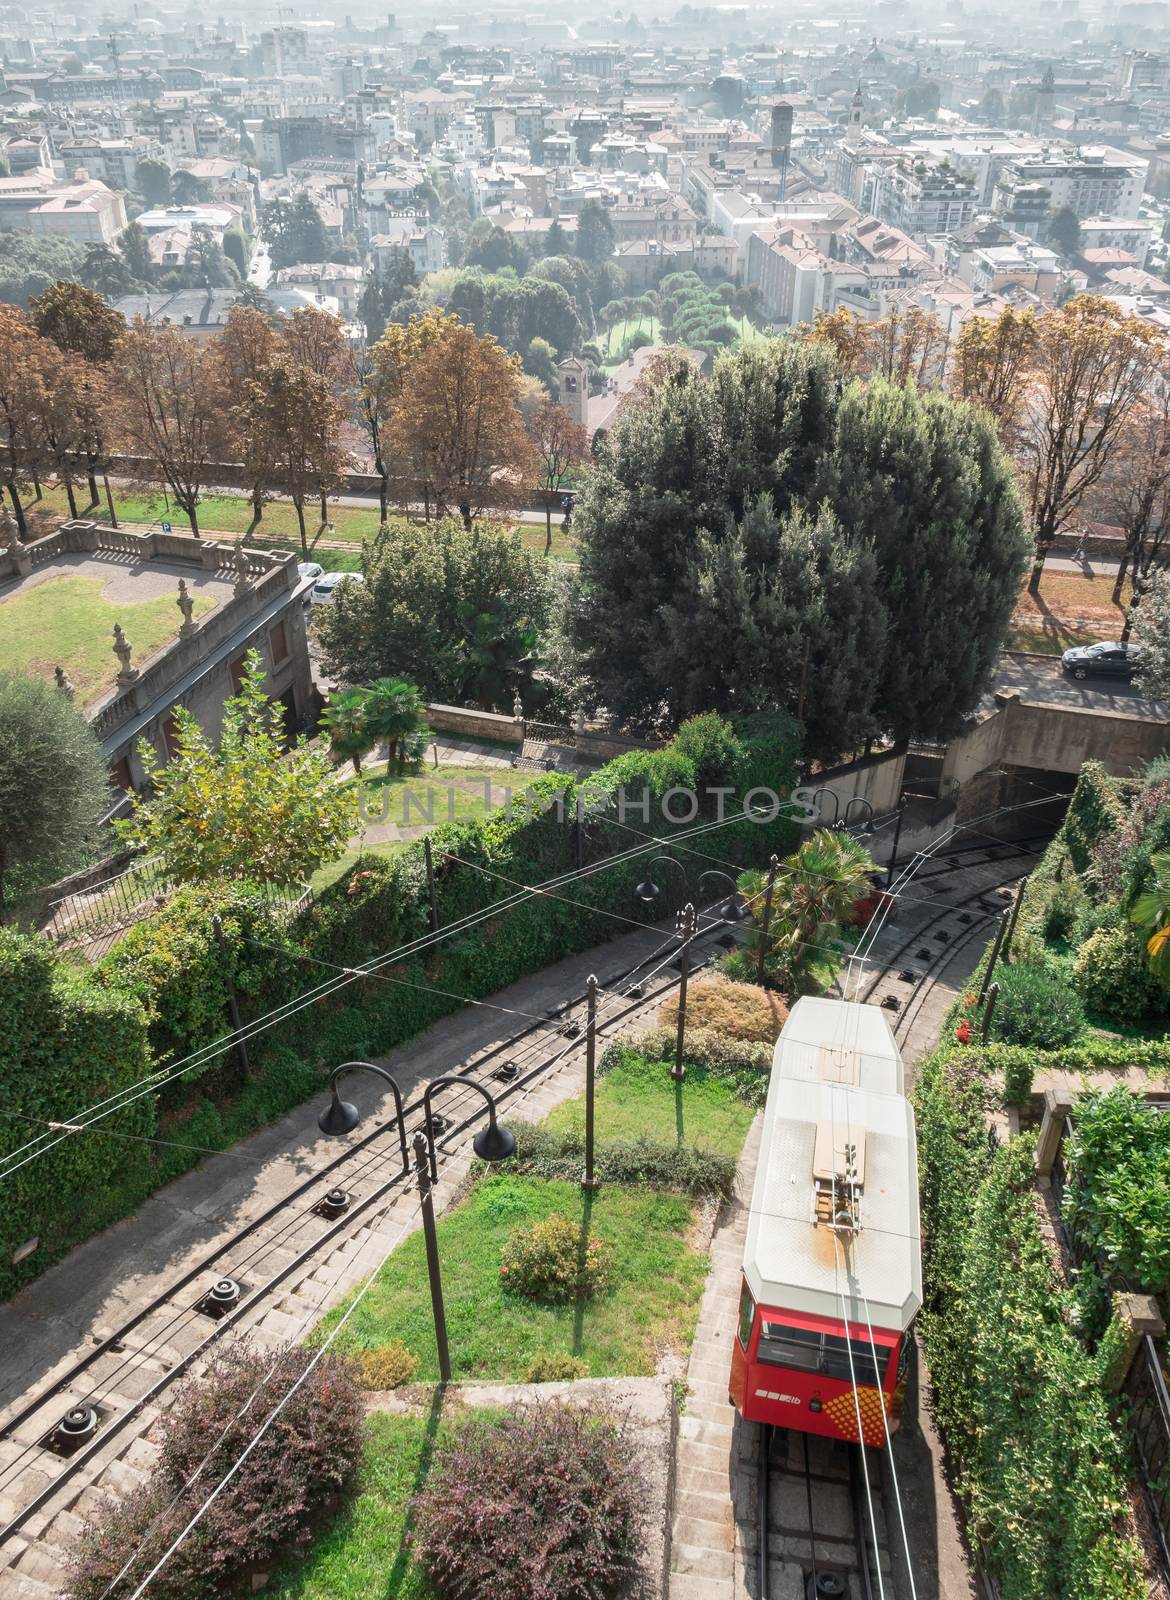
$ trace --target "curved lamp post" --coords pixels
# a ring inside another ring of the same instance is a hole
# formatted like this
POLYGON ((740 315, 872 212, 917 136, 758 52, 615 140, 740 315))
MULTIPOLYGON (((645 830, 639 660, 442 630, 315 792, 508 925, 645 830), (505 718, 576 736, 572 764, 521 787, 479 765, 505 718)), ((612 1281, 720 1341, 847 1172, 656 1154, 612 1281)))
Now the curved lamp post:
POLYGON ((718 914, 723 922, 739 922, 744 920, 750 915, 742 895, 734 879, 727 873, 713 869, 703 873, 698 882, 698 889, 701 896, 702 884, 707 878, 720 878, 731 886, 731 894, 719 909, 718 914))
POLYGON ((343 1135, 353 1131, 362 1120, 362 1115, 354 1104, 340 1099, 338 1084, 343 1075, 357 1071, 373 1073, 389 1084, 394 1098, 401 1145, 404 1173, 411 1170, 405 1130, 402 1094, 399 1085, 391 1074, 374 1064, 362 1061, 351 1061, 338 1066, 331 1075, 329 1083, 331 1098, 329 1106, 319 1115, 318 1125, 322 1132, 333 1135, 343 1135))
MULTIPOLYGON (((441 1382, 448 1383, 452 1375, 431 1187, 437 1178, 430 1098, 436 1089, 450 1084, 477 1089, 488 1102, 489 1124, 473 1139, 473 1148, 480 1159, 490 1162, 502 1161, 514 1153, 517 1141, 509 1129, 498 1123, 495 1100, 483 1086, 471 1080, 454 1076, 442 1076, 429 1084, 424 1096, 425 1133, 417 1130, 412 1141, 424 1236, 441 1382)), ((407 1149, 401 1090, 392 1075, 370 1062, 350 1062, 336 1068, 330 1079, 331 1101, 317 1121, 323 1132, 342 1135, 353 1131, 362 1119, 357 1107, 340 1099, 336 1084, 347 1071, 366 1070, 388 1082, 394 1096, 405 1171, 410 1172, 410 1159, 407 1149)))
POLYGON ((652 858, 648 865, 645 880, 635 888, 636 897, 645 905, 652 906, 657 900, 661 892, 659 886, 653 881, 652 868, 657 862, 664 862, 676 868, 682 876, 684 893, 687 887, 686 872, 682 864, 675 858, 662 855, 652 858))
POLYGON ((851 813, 854 805, 860 805, 866 808, 866 814, 861 830, 867 835, 871 835, 875 832, 874 823, 874 809, 871 803, 863 796, 852 796, 846 806, 844 816, 844 824, 847 829, 851 826, 851 813))
POLYGON ((515 1154, 516 1138, 507 1127, 498 1123, 495 1099, 485 1086, 471 1079, 454 1075, 445 1075, 430 1081, 424 1095, 424 1128, 429 1157, 430 1182, 437 1182, 436 1148, 431 1104, 434 1091, 446 1086, 474 1089, 484 1097, 488 1107, 489 1125, 474 1137, 473 1150, 478 1157, 486 1162, 500 1162, 515 1154))

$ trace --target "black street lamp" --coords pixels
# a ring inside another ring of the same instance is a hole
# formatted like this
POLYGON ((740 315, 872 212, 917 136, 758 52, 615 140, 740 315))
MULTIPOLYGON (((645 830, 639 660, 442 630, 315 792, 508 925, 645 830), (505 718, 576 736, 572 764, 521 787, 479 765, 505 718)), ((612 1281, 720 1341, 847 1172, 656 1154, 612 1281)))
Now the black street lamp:
POLYGON ((355 1104, 341 1100, 338 1091, 338 1083, 343 1075, 356 1071, 369 1072, 383 1079, 390 1087, 394 1097, 402 1154, 404 1172, 410 1172, 410 1160, 407 1146, 401 1090, 394 1077, 382 1068, 364 1061, 351 1061, 338 1066, 331 1075, 329 1085, 331 1096, 330 1104, 319 1116, 318 1125, 322 1132, 333 1135, 343 1135, 352 1132, 361 1122, 361 1114, 355 1104))
POLYGON ((864 821, 861 825, 861 831, 867 835, 871 835, 875 832, 874 817, 874 809, 872 803, 863 796, 853 796, 847 803, 844 814, 844 824, 847 829, 851 827, 851 813, 855 805, 860 805, 866 808, 867 814, 864 821))
POLYGON ((424 1095, 424 1129, 429 1152, 430 1179, 432 1184, 437 1182, 436 1146, 431 1103, 434 1091, 445 1086, 455 1086, 465 1089, 473 1089, 483 1096, 488 1106, 489 1125, 474 1137, 473 1151, 479 1159, 491 1163, 506 1160, 515 1153, 516 1145, 515 1137, 508 1128, 498 1123, 495 1099, 485 1086, 471 1079, 454 1075, 445 1075, 430 1081, 424 1095))
POLYGON ((731 894, 718 909, 719 918, 725 922, 742 922, 750 915, 743 897, 734 879, 729 874, 713 869, 703 873, 698 882, 698 890, 701 896, 703 882, 709 878, 720 878, 731 886, 731 894))
MULTIPOLYGON (((510 1130, 498 1123, 494 1097, 481 1085, 464 1077, 446 1076, 433 1080, 423 1096, 426 1132, 416 1131, 412 1143, 419 1194, 441 1381, 447 1383, 452 1377, 432 1194, 433 1183, 437 1180, 434 1135, 430 1102, 434 1089, 450 1084, 478 1090, 488 1102, 489 1124, 473 1140, 475 1155, 487 1162, 502 1161, 515 1153, 516 1141, 510 1130)), ((394 1096, 405 1172, 412 1170, 406 1140, 401 1090, 392 1075, 370 1062, 348 1062, 337 1068, 330 1078, 331 1102, 318 1119, 319 1128, 330 1135, 351 1133, 362 1120, 356 1105, 341 1100, 336 1087, 339 1079, 347 1071, 366 1070, 388 1082, 394 1096)))
POLYGON ((652 906, 657 900, 661 892, 660 887, 653 881, 652 868, 657 862, 664 862, 672 866, 682 874, 684 893, 687 886, 685 869, 679 861, 669 856, 656 856, 649 862, 645 880, 636 886, 635 893, 638 899, 648 906, 652 906))

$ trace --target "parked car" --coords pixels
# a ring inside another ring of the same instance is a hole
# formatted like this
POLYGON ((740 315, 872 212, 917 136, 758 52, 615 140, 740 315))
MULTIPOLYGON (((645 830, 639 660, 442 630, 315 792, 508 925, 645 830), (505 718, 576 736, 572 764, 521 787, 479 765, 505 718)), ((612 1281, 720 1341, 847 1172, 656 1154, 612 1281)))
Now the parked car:
MULTIPOLYGON (((301 582, 310 579, 315 581, 324 575, 324 569, 319 563, 303 561, 298 564, 298 572, 301 582)), ((306 590, 302 598, 306 610, 312 605, 312 590, 306 590)))
POLYGON ((1076 679, 1083 680, 1089 677, 1110 677, 1128 680, 1132 678, 1141 658, 1141 647, 1136 645, 1108 642, 1102 642, 1089 646, 1075 647, 1065 651, 1062 656, 1063 668, 1076 679))
POLYGON ((332 603, 338 586, 344 582, 364 583, 364 577, 356 572, 323 572, 316 582, 311 592, 313 605, 332 603))

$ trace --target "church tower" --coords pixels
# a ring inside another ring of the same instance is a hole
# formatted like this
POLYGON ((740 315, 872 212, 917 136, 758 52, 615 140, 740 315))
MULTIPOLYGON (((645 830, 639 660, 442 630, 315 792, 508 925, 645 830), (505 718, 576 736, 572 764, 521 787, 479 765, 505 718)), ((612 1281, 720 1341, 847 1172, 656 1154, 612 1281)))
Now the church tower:
POLYGON ((849 135, 861 133, 862 125, 863 102, 860 79, 856 91, 851 100, 848 127, 849 135))
POLYGON ((1045 68, 1036 100, 1035 111, 1033 122, 1033 132, 1038 133, 1050 130, 1053 124, 1055 111, 1055 87, 1052 69, 1050 63, 1045 68))

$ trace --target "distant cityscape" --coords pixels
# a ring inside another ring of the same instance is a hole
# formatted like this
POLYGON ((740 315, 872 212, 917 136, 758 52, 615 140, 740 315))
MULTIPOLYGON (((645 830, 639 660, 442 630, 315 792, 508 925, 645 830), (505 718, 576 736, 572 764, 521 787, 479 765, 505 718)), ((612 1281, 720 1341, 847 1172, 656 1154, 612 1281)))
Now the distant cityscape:
MULTIPOLYGON (((92 26, 58 8, 0 6, 0 297, 24 303, 59 272, 26 247, 39 239, 118 255, 95 284, 126 316, 167 321, 204 340, 222 328, 230 305, 251 286, 286 315, 308 303, 336 313, 357 343, 382 331, 363 310, 363 288, 404 251, 432 303, 446 303, 442 273, 468 262, 519 267, 549 254, 574 254, 581 212, 602 208, 615 295, 641 295, 678 270, 747 292, 754 327, 780 331, 842 308, 869 320, 914 307, 935 315, 952 338, 967 319, 1058 304, 1088 289, 1163 327, 1170 295, 1164 229, 1170 185, 1170 51, 1164 50, 1166 6, 1112 8, 1065 2, 1030 18, 952 6, 941 16, 914 7, 682 8, 673 14, 359 13, 330 18, 286 7, 208 17, 182 6, 106 8, 92 26), (265 229, 274 207, 309 202, 316 216, 310 240, 273 251, 265 229), (8 234, 31 236, 15 269, 8 234), (475 247, 491 236, 500 262, 475 247)), ((596 381, 573 390, 603 401, 610 386, 596 381)))

